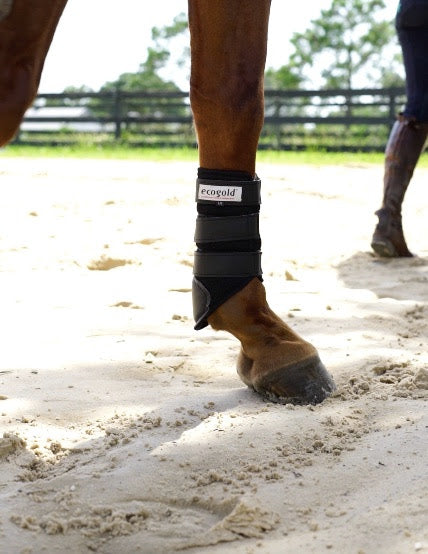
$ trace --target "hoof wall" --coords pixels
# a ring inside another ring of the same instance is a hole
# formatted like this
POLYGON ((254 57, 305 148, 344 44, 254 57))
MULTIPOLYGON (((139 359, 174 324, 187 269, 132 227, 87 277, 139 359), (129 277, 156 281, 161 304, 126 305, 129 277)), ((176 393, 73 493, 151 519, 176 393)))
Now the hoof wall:
POLYGON ((320 403, 336 390, 336 386, 332 378, 321 361, 318 356, 286 368, 281 368, 265 376, 256 382, 252 387, 255 391, 267 398, 268 400, 279 403, 290 403, 303 405, 308 404, 314 405, 320 403))

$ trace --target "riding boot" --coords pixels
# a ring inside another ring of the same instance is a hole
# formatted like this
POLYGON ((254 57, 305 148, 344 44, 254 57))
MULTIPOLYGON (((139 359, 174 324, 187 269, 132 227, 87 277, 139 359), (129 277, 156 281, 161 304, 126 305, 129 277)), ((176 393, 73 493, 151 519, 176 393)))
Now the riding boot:
POLYGON ((400 114, 392 129, 387 145, 385 153, 384 186, 382 207, 375 213, 379 219, 372 238, 371 245, 374 251, 382 257, 413 257, 407 246, 404 236, 402 225, 401 209, 405 193, 413 174, 414 169, 423 150, 428 132, 428 123, 419 123, 412 119, 406 119, 400 114))

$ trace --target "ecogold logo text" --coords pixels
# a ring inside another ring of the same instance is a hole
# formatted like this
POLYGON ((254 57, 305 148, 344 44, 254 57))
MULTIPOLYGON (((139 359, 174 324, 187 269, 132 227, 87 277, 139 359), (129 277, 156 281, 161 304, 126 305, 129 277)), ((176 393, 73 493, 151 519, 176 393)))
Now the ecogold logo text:
POLYGON ((242 187, 236 186, 221 186, 205 184, 200 184, 198 192, 198 200, 205 200, 225 202, 241 202, 242 196, 242 187))

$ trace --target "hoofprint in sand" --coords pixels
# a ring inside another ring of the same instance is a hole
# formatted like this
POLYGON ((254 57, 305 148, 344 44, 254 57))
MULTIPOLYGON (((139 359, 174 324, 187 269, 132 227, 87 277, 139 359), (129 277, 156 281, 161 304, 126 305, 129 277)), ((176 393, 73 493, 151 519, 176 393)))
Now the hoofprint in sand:
POLYGON ((294 329, 315 344, 338 386, 337 394, 317 407, 269 404, 240 383, 234 367, 238 344, 233 337, 207 329, 193 332, 190 285, 193 248, 195 163, 25 159, 1 158, 0 248, 1 351, 0 378, 0 552, 159 553, 178 551, 213 553, 317 553, 321 552, 402 554, 428 550, 427 521, 427 424, 424 413, 428 381, 428 223, 427 170, 418 169, 407 195, 404 218, 407 241, 418 257, 400 260, 380 260, 372 256, 369 245, 381 192, 382 166, 304 167, 259 164, 258 171, 264 181, 261 223, 264 276, 270 304, 294 329))

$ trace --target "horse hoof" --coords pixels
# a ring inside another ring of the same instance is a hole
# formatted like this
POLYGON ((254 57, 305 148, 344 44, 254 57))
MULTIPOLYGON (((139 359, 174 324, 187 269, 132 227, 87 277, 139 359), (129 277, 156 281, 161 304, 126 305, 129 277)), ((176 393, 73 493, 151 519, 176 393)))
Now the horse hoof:
POLYGON ((336 386, 331 375, 327 371, 325 367, 317 355, 306 360, 284 368, 280 368, 264 375, 257 379, 251 386, 254 390, 271 401, 281 403, 306 404, 310 404, 314 405, 320 403, 336 390, 336 386))

